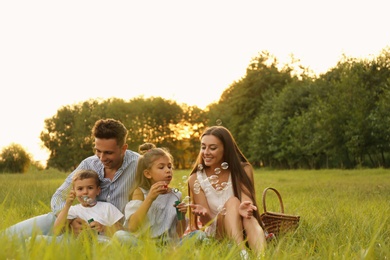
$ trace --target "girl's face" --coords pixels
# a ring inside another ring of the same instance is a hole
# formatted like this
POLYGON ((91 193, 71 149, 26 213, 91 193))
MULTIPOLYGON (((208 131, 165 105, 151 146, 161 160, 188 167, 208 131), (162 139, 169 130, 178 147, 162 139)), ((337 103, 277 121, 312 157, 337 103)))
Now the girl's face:
POLYGON ((89 198, 95 200, 97 196, 100 193, 101 189, 99 186, 98 187, 94 178, 86 178, 88 179, 78 180, 74 181, 73 188, 76 194, 76 196, 78 200, 82 205, 86 205, 88 204, 84 199, 83 197, 87 196, 89 198))
POLYGON ((218 138, 213 135, 206 135, 202 137, 201 142, 201 148, 200 152, 206 166, 212 167, 213 168, 220 167, 220 166, 223 161, 224 147, 222 143, 218 138))
POLYGON ((161 157, 155 160, 152 165, 151 168, 144 171, 144 175, 151 180, 151 184, 153 184, 160 181, 165 181, 167 185, 171 182, 173 175, 173 168, 172 163, 169 157, 165 156, 161 156, 161 157))

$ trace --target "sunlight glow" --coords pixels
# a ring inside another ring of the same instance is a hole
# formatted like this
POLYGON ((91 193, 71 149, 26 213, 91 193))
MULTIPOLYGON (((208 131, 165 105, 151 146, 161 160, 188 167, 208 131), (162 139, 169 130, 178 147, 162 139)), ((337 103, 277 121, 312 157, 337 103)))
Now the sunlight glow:
MULTIPOLYGON (((61 106, 70 105, 90 99, 117 97, 127 100, 141 95, 145 97, 158 96, 189 105, 196 105, 202 109, 211 103, 217 101, 225 89, 244 76, 250 60, 266 49, 282 62, 289 61, 291 54, 316 73, 322 73, 334 66, 343 54, 356 57, 364 57, 377 54, 390 43, 390 36, 387 32, 390 18, 386 1, 311 1, 307 0, 289 1, 198 1, 193 3, 175 0, 146 2, 122 1, 111 3, 90 0, 58 2, 41 0, 33 1, 0 1, 0 32, 2 36, 0 52, 0 85, 4 91, 0 97, 0 110, 2 121, 0 132, 0 149, 12 143, 20 144, 38 160, 44 162, 48 157, 48 151, 42 149, 39 135, 44 126, 44 120, 53 116, 61 106)), ((192 133, 184 125, 178 132, 182 139, 192 133)))

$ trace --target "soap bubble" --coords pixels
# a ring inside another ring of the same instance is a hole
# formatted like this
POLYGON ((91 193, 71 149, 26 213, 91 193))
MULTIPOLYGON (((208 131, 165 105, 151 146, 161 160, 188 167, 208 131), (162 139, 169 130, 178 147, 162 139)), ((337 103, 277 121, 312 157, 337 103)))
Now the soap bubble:
POLYGON ((225 191, 227 189, 228 185, 228 183, 227 182, 223 182, 222 181, 221 186, 225 191))
POLYGON ((214 172, 216 173, 214 174, 218 174, 216 175, 220 174, 221 170, 220 168, 215 168, 214 172))
POLYGON ((217 184, 219 181, 219 177, 216 175, 210 175, 212 176, 208 177, 209 181, 211 184, 212 185, 217 184))
POLYGON ((195 194, 199 194, 200 192, 200 188, 201 190, 200 184, 198 180, 195 180, 193 190, 195 194))
POLYGON ((222 126, 222 120, 221 119, 217 119, 216 121, 216 125, 220 126, 221 124, 222 126))
POLYGON ((225 215, 226 215, 227 211, 225 207, 224 208, 222 204, 221 206, 220 206, 217 208, 218 214, 225 215))
POLYGON ((225 170, 228 169, 229 166, 227 162, 224 162, 221 164, 221 168, 225 170))
POLYGON ((200 183, 197 181, 195 181, 194 186, 194 188, 200 188, 200 183))
POLYGON ((87 204, 91 206, 93 206, 97 203, 95 199, 90 198, 87 196, 82 196, 82 200, 87 204))
POLYGON ((189 196, 185 196, 182 201, 182 203, 184 203, 187 207, 190 203, 191 205, 191 198, 189 196))

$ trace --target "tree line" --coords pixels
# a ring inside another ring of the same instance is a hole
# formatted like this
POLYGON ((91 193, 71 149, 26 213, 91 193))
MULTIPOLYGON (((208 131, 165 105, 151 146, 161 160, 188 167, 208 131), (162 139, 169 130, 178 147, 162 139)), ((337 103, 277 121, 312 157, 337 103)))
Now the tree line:
MULTIPOLYGON (((190 168, 199 151, 199 138, 204 129, 208 126, 219 124, 229 128, 243 152, 256 167, 268 167, 286 169, 304 168, 309 169, 332 168, 389 167, 390 163, 390 76, 390 48, 386 47, 376 57, 361 59, 343 56, 336 65, 325 73, 316 75, 293 58, 288 64, 281 64, 274 56, 267 52, 262 52, 252 59, 243 77, 230 85, 222 94, 218 102, 211 104, 204 110, 158 97, 146 98, 139 97, 129 100, 114 98, 103 100, 89 100, 76 104, 61 107, 54 116, 45 120, 45 125, 40 137, 45 147, 51 152, 46 166, 65 171, 73 170, 81 160, 92 153, 93 142, 90 132, 95 121, 101 118, 114 118, 123 122, 129 129, 128 141, 129 149, 137 150, 139 145, 145 142, 152 142, 159 146, 168 148, 175 157, 175 168, 190 168)), ((10 156, 6 147, 0 156, 0 170, 4 171, 5 159, 10 156)))

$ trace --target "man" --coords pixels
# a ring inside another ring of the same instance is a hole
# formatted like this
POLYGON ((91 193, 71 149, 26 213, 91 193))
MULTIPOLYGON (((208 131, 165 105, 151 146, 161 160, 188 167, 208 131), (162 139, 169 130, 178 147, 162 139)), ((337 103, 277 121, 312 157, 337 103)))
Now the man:
MULTIPOLYGON (((81 169, 93 170, 98 173, 101 184, 101 191, 96 200, 109 202, 115 205, 123 214, 125 206, 128 201, 128 193, 134 180, 136 171, 139 154, 133 151, 127 150, 128 146, 126 143, 128 131, 122 123, 113 119, 100 119, 95 124, 92 130, 92 134, 95 140, 94 155, 84 159, 74 171, 68 175, 64 182, 56 191, 52 197, 51 202, 52 212, 25 220, 10 227, 5 230, 6 234, 11 235, 18 235, 23 239, 32 236, 33 232, 37 229, 45 235, 51 234, 53 225, 57 215, 65 205, 66 195, 71 188, 73 175, 81 169)), ((75 219, 71 224, 73 230, 77 235, 81 230, 84 220, 80 219, 75 219)))

